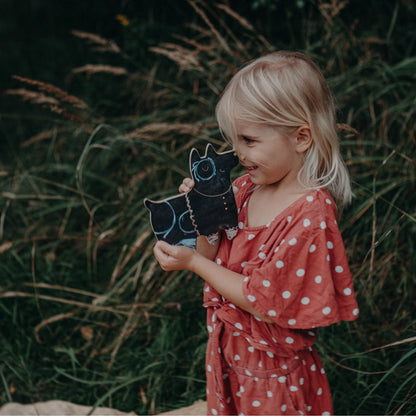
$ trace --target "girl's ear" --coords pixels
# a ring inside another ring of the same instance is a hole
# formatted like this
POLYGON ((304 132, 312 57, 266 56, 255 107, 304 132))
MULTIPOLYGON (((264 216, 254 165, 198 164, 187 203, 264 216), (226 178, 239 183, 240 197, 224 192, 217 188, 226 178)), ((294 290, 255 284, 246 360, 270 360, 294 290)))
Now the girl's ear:
POLYGON ((296 143, 296 151, 300 153, 303 153, 307 151, 311 146, 313 142, 313 139, 311 130, 309 126, 305 125, 298 128, 295 133, 296 143))

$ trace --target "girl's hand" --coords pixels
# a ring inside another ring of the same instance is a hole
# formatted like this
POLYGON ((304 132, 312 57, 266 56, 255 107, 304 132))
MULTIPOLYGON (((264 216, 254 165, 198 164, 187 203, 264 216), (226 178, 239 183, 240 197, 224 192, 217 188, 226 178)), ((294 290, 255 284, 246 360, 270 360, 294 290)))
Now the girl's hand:
POLYGON ((164 271, 183 270, 191 270, 191 265, 194 258, 197 254, 195 250, 187 247, 181 246, 177 246, 171 245, 163 241, 158 241, 154 247, 153 251, 156 258, 160 265, 164 271))
POLYGON ((190 191, 195 185, 195 181, 190 178, 185 178, 182 183, 179 187, 179 192, 182 193, 186 193, 190 191))

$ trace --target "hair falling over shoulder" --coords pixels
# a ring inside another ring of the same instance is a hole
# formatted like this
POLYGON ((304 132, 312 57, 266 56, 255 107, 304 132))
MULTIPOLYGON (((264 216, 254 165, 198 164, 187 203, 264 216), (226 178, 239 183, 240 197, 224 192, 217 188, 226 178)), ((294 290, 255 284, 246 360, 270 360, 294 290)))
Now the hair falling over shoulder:
POLYGON ((328 85, 319 67, 307 56, 298 52, 280 51, 268 54, 250 62, 236 73, 226 87, 217 105, 216 114, 220 129, 225 138, 233 143, 236 139, 236 122, 239 120, 278 127, 284 132, 292 132, 302 126, 310 126, 314 144, 305 152, 304 163, 298 178, 300 182, 310 189, 325 187, 340 204, 349 203, 352 195, 349 174, 340 153, 334 102, 328 85))

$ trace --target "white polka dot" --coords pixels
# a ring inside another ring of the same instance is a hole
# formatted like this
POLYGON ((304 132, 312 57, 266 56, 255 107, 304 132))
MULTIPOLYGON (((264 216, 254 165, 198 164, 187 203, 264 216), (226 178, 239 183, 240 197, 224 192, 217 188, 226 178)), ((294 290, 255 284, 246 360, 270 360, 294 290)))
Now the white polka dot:
POLYGON ((325 374, 326 373, 324 368, 321 368, 320 372, 322 373, 320 374, 325 374))
POLYGON ((301 385, 301 387, 304 383, 304 378, 300 378, 299 381, 299 385, 301 385))
POLYGON ((211 365, 208 364, 207 367, 207 371, 210 372, 212 371, 212 369, 211 365))
POLYGON ((282 269, 284 265, 283 261, 280 260, 276 262, 276 267, 280 269, 281 267, 282 269))
POLYGON ((235 322, 235 327, 239 329, 240 330, 244 329, 242 328, 244 327, 240 324, 242 323, 237 322, 236 324, 235 322))
POLYGON ((284 403, 281 407, 281 411, 284 412, 287 410, 287 405, 285 404, 284 403))
POLYGON ((207 328, 210 333, 213 331, 213 330, 212 326, 208 325, 207 328))
POLYGON ((340 266, 337 266, 335 267, 335 271, 338 273, 342 273, 344 271, 343 267, 339 265, 340 266))
POLYGON ((222 264, 222 260, 219 258, 217 258, 217 261, 216 261, 218 265, 221 265, 222 264))
POLYGON ((327 204, 332 204, 331 200, 327 198, 326 200, 325 200, 327 204))
POLYGON ((297 276, 300 277, 304 276, 305 274, 305 270, 303 269, 298 269, 296 273, 297 276))
POLYGON ((316 276, 314 280, 315 280, 315 282, 319 284, 320 283, 322 282, 322 278, 319 274, 318 276, 316 276))
POLYGON ((359 312, 359 309, 357 308, 355 308, 352 313, 353 313, 354 316, 358 316, 359 312))
POLYGON ((207 286, 204 291, 207 292, 211 291, 210 290, 210 287, 208 286, 207 286))
POLYGON ((269 280, 263 280, 263 281, 262 283, 264 287, 270 287, 271 284, 269 280))
POLYGON ((262 244, 259 249, 259 251, 262 251, 264 249, 265 245, 266 244, 262 244))
POLYGON ((287 218, 287 222, 290 222, 292 220, 292 216, 288 216, 287 218))
POLYGON ((269 398, 273 397, 273 395, 272 391, 267 391, 267 397, 269 398))
POLYGON ((285 299, 286 299, 290 298, 291 294, 290 291, 285 291, 282 293, 282 297, 285 299))
POLYGON ((290 389, 291 392, 295 392, 298 391, 298 387, 297 387, 293 385, 291 385, 289 389, 290 389))
POLYGON ((260 401, 256 401, 258 400, 254 401, 253 400, 252 405, 254 407, 260 407, 261 405, 260 401))
POLYGON ((246 375, 251 376, 252 376, 252 374, 249 370, 245 370, 246 375))
POLYGON ((347 296, 352 294, 352 290, 349 288, 345 288, 343 292, 344 292, 345 296, 346 294, 347 296))
POLYGON ((243 282, 247 282, 249 279, 248 275, 247 277, 246 275, 243 280, 243 282))
POLYGON ((324 416, 328 416, 332 414, 328 411, 326 411, 321 414, 324 416))
POLYGON ((308 297, 304 297, 301 299, 301 303, 304 305, 306 305, 310 303, 310 299, 308 297))
POLYGON ((289 325, 295 325, 296 323, 296 319, 289 319, 288 322, 289 325))
POLYGON ((327 225, 325 221, 323 221, 320 223, 320 227, 323 229, 326 229, 327 225))
POLYGON ((235 355, 234 358, 235 361, 237 361, 241 359, 239 355, 235 355))
POLYGON ((331 309, 330 307, 326 307, 322 309, 322 313, 325 315, 326 315, 330 314, 331 310, 331 309))
POLYGON ((250 302, 252 302, 256 301, 256 297, 252 295, 248 295, 247 297, 250 302))
POLYGON ((274 358, 274 354, 272 352, 268 351, 266 352, 267 354, 270 358, 274 358))
POLYGON ((291 344, 293 344, 294 343, 294 339, 290 337, 288 337, 285 339, 286 343, 291 344))
POLYGON ((303 224, 304 227, 307 227, 311 225, 311 221, 308 219, 304 219, 303 224))
POLYGON ((277 314, 275 310, 269 310, 268 313, 269 316, 272 317, 276 317, 277 314))
POLYGON ((297 242, 296 238, 292 238, 289 242, 289 245, 294 246, 297 242))
POLYGON ((313 200, 313 196, 307 196, 306 199, 308 202, 312 202, 313 200))
POLYGON ((239 389, 240 392, 245 392, 245 390, 243 386, 240 386, 239 389))
POLYGON ((244 223, 243 222, 239 222, 238 225, 239 229, 243 229, 244 227, 244 223))
POLYGON ((317 391, 317 395, 319 396, 322 395, 323 390, 322 390, 321 386, 317 391))
POLYGON ((248 349, 249 352, 253 353, 254 351, 254 347, 253 346, 249 346, 248 349))
POLYGON ((315 364, 311 365, 310 369, 312 370, 310 371, 316 371, 317 369, 315 364))
POLYGON ((211 413, 214 415, 218 415, 218 411, 215 409, 211 409, 211 413))
MULTIPOLYGON (((229 307, 234 308, 232 309, 236 309, 236 306, 234 304, 230 303, 229 302, 229 307)), ((225 301, 224 298, 223 301, 225 301)))
POLYGON ((327 248, 329 249, 333 249, 333 247, 334 247, 332 242, 330 241, 328 241, 327 244, 327 248))
POLYGON ((285 377, 287 376, 280 376, 278 379, 279 383, 285 383, 287 378, 285 377))
POLYGON ((249 240, 253 240, 255 237, 255 235, 253 234, 249 234, 248 239, 249 240))
POLYGON ((309 249, 309 252, 312 253, 316 250, 316 245, 312 244, 309 249))
POLYGON ((268 343, 266 341, 262 340, 260 340, 259 343, 264 345, 268 345, 268 343))
POLYGON ((245 261, 241 263, 241 267, 243 267, 243 268, 247 265, 247 261, 245 261))
POLYGON ((233 332, 233 336, 240 336, 240 333, 238 332, 233 332))
POLYGON ((259 256, 259 258, 264 260, 265 258, 266 260, 266 254, 264 252, 260 252, 258 256, 259 256))

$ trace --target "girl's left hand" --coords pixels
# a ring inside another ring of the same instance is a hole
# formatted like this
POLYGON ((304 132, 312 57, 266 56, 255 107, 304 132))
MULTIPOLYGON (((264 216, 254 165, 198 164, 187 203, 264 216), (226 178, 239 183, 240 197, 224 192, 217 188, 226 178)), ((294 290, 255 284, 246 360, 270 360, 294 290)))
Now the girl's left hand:
POLYGON ((197 252, 193 249, 183 246, 177 246, 171 245, 163 241, 158 241, 154 247, 153 251, 156 258, 160 265, 164 271, 183 270, 190 270, 191 261, 197 252))

